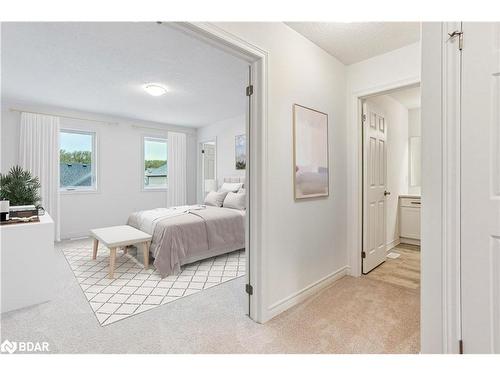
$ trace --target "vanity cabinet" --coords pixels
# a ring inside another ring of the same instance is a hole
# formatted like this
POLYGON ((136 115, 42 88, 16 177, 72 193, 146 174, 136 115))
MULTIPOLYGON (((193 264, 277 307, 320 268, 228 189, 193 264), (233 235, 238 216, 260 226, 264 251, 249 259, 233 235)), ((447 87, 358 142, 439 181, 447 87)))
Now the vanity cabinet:
POLYGON ((418 196, 400 196, 399 199, 400 221, 400 242, 418 245, 420 244, 420 234, 421 202, 421 198, 418 196))

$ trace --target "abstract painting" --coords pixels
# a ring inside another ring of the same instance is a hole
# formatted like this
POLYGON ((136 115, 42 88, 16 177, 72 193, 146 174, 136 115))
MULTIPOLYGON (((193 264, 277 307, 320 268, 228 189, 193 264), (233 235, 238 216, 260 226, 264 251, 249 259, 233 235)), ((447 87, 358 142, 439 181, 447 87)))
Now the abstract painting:
POLYGON ((328 145, 328 115, 319 111, 314 110, 294 103, 293 111, 294 165, 294 196, 296 200, 310 198, 325 197, 329 195, 329 168, 328 145))
POLYGON ((245 170, 246 168, 246 136, 247 135, 243 134, 241 135, 237 135, 235 138, 235 166, 236 170, 245 170))

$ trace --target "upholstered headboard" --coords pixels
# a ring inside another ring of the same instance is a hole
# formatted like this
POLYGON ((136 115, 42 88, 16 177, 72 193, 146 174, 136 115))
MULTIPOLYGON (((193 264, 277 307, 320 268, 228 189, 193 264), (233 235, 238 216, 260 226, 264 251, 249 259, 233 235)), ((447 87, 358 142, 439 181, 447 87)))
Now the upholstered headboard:
POLYGON ((224 177, 223 182, 226 183, 242 183, 244 188, 245 186, 245 179, 244 175, 243 177, 236 176, 233 176, 229 177, 224 177))

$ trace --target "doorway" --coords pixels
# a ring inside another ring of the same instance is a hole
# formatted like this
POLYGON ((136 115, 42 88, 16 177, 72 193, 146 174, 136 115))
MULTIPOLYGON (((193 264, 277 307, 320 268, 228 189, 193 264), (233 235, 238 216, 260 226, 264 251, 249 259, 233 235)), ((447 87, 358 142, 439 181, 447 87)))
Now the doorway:
POLYGON ((199 145, 200 155, 200 160, 201 182, 200 187, 201 191, 200 193, 202 198, 204 198, 208 192, 217 190, 217 183, 216 179, 217 173, 217 157, 216 155, 217 151, 216 140, 203 141, 199 145))
POLYGON ((420 287, 420 209, 421 205, 420 186, 421 167, 420 162, 420 85, 410 85, 362 98, 361 115, 362 137, 362 247, 361 255, 362 273, 371 279, 386 282, 415 290, 420 287))
POLYGON ((245 90, 247 101, 247 106, 245 124, 245 133, 247 137, 246 148, 246 160, 245 179, 246 201, 247 212, 245 218, 246 280, 245 291, 248 295, 248 314, 250 318, 258 322, 266 321, 266 314, 262 304, 262 268, 262 234, 267 224, 266 208, 262 186, 265 186, 265 165, 261 164, 260 151, 267 148, 267 100, 266 96, 267 78, 267 62, 268 56, 266 52, 232 35, 222 31, 217 27, 207 23, 176 23, 169 26, 176 26, 185 32, 222 49, 248 62, 249 66, 248 78, 249 83, 245 90))

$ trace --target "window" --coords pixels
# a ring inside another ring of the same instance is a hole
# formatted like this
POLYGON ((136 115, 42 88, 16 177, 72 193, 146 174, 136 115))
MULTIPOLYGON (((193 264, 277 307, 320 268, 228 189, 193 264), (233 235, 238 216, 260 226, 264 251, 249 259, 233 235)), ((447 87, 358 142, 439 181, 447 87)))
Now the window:
POLYGON ((76 131, 70 130, 61 130, 60 135, 60 189, 69 191, 76 190, 96 190, 96 179, 95 174, 96 167, 95 158, 95 133, 91 132, 76 131))
POLYGON ((167 139, 144 137, 144 144, 143 148, 144 152, 143 159, 143 185, 144 189, 167 189, 167 139))

